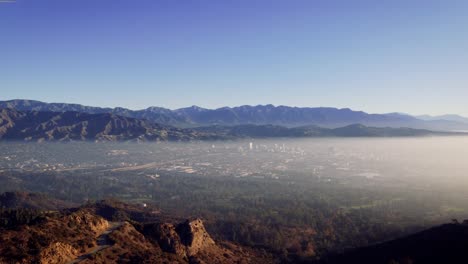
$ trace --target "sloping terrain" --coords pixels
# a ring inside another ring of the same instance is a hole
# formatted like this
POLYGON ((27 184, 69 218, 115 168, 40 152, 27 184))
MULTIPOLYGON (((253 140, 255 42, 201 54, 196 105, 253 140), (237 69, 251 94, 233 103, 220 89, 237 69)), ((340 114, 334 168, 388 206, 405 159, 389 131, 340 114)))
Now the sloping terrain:
POLYGON ((109 222, 101 217, 81 211, 61 216, 47 216, 35 223, 20 225, 10 229, 2 230, 0 238, 0 263, 65 263, 73 259, 82 252, 86 252, 90 248, 96 247, 96 239, 98 235, 108 228, 109 222))
POLYGON ((45 195, 36 193, 18 192, 7 192, 0 194, 0 208, 9 209, 16 209, 20 208, 24 209, 47 210, 58 210, 74 206, 74 204, 69 202, 51 198, 45 195))
POLYGON ((88 204, 79 208, 66 210, 52 214, 43 215, 35 221, 26 224, 20 223, 14 226, 6 226, 0 227, 0 263, 275 263, 273 257, 269 254, 227 242, 213 240, 206 230, 201 219, 187 220, 177 224, 161 222, 139 222, 132 219, 135 215, 138 219, 138 210, 142 215, 144 210, 133 205, 128 205, 118 202, 107 202, 103 201, 96 204, 88 204), (128 221, 111 221, 107 216, 115 219, 116 215, 124 218, 128 221))
POLYGON ((191 130, 174 128, 172 127, 159 125, 145 120, 124 117, 108 113, 98 114, 90 114, 78 112, 22 112, 12 109, 2 109, 0 112, 0 139, 19 140, 46 141, 56 140, 58 141, 81 140, 111 141, 124 140, 148 140, 146 141, 186 140, 210 138, 210 135, 206 135, 195 132, 191 130))
POLYGON ((336 264, 347 263, 374 264, 419 263, 429 264, 450 263, 468 263, 468 221, 463 223, 457 223, 447 224, 429 229, 412 235, 380 244, 350 251, 350 252, 335 256, 329 258, 318 263, 336 264))

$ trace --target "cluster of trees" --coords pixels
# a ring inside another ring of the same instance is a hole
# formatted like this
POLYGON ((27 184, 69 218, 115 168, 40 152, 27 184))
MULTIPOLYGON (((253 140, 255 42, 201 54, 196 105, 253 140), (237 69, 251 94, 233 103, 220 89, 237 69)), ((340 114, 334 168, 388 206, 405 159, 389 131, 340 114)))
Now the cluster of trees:
POLYGON ((34 209, 22 208, 14 209, 0 208, 0 227, 7 228, 12 228, 20 225, 37 223, 35 222, 39 221, 44 216, 43 212, 34 209))

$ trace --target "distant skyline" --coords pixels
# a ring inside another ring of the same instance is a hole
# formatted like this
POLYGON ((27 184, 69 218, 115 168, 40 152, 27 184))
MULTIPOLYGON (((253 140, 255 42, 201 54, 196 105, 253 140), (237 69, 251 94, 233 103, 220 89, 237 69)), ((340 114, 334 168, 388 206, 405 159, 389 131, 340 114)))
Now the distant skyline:
POLYGON ((415 115, 426 114, 434 115, 453 114, 468 116, 467 100, 468 96, 468 0, 396 0, 392 1, 348 0, 242 0, 230 1, 208 0, 179 1, 175 0, 40 0, 0 1, 0 100, 29 99, 47 102, 62 102, 105 107, 119 106, 134 109, 158 106, 172 109, 194 105, 207 108, 230 106, 268 104, 304 107, 327 107, 348 108, 373 113, 403 112, 415 115))

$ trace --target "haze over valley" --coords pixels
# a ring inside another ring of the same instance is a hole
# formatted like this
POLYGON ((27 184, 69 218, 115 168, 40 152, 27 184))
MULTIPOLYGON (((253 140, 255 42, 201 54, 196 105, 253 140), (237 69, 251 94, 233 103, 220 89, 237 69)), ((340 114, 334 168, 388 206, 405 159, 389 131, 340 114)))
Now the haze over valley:
POLYGON ((111 0, 0 0, 0 264, 415 264, 468 264, 468 31, 468 0, 394 0, 390 1, 344 0, 237 0, 233 1, 111 0))

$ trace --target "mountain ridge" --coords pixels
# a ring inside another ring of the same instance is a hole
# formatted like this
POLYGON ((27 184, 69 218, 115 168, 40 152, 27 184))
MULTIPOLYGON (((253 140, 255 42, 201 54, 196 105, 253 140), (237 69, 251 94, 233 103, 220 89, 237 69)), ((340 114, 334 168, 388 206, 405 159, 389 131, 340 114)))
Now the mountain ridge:
POLYGON ((22 112, 10 108, 0 110, 0 140, 46 141, 171 141, 212 140, 232 140, 244 138, 275 138, 279 137, 292 138, 321 137, 389 137, 465 135, 465 133, 440 132, 422 129, 384 127, 386 128, 370 127, 360 124, 353 124, 336 128, 328 128, 316 126, 288 127, 273 125, 256 125, 250 124, 231 126, 211 126, 191 128, 180 128, 154 123, 144 119, 125 117, 109 113, 91 114, 76 112, 22 112))
POLYGON ((0 109, 0 140, 45 141, 178 141, 205 140, 224 140, 246 138, 262 138, 285 137, 295 138, 308 137, 385 137, 408 136, 457 135, 464 135, 464 133, 439 132, 421 129, 385 127, 387 128, 368 127, 361 124, 354 124, 336 128, 327 128, 316 126, 307 126, 290 128, 276 125, 255 125, 249 124, 233 126, 212 126, 193 128, 180 128, 154 123, 144 119, 139 119, 121 116, 112 113, 90 114, 78 112, 39 112, 35 111, 21 112, 14 109, 0 109))
POLYGON ((59 141, 82 140, 111 141, 130 140, 161 141, 173 140, 178 141, 183 141, 195 139, 204 139, 211 136, 198 133, 191 130, 177 128, 156 124, 143 119, 138 119, 121 116, 109 113, 95 114, 90 114, 78 112, 39 112, 35 111, 29 112, 22 112, 12 109, 0 109, 0 139, 35 141, 59 141))
POLYGON ((429 121, 440 120, 454 121, 457 122, 468 123, 468 118, 460 115, 451 114, 448 114, 444 115, 435 116, 427 115, 423 115, 415 116, 420 119, 429 121))
POLYGON ((305 107, 275 106, 270 104, 264 105, 245 105, 234 107, 223 107, 215 109, 209 109, 196 106, 181 108, 173 110, 154 106, 139 110, 132 110, 120 107, 112 108, 104 108, 62 103, 45 103, 40 101, 16 99, 17 100, 0 101, 0 108, 12 108, 20 111, 61 112, 73 111, 94 114, 111 113, 121 116, 147 120, 156 123, 183 128, 214 125, 242 125, 246 124, 265 125, 271 124, 292 127, 310 125, 317 125, 330 128, 335 128, 358 123, 368 126, 381 127, 392 127, 396 128, 403 127, 444 131, 457 130, 468 130, 468 123, 461 122, 454 120, 422 120, 410 115, 396 113, 384 114, 371 114, 361 111, 355 111, 348 108, 318 107, 305 107))

